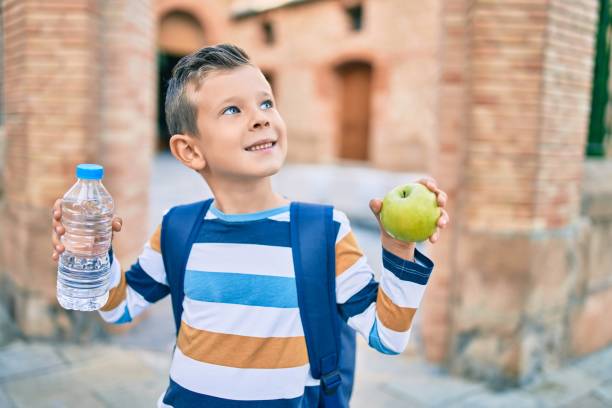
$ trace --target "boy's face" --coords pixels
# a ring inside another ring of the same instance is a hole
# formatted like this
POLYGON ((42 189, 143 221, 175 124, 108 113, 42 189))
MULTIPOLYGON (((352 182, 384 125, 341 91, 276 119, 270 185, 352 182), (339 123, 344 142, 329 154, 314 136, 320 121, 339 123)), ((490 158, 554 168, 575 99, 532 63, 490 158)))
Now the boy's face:
POLYGON ((195 140, 206 161, 205 171, 215 177, 232 178, 265 177, 277 173, 285 160, 287 149, 286 125, 276 108, 275 101, 269 84, 259 69, 249 65, 229 70, 210 72, 201 83, 199 88, 194 94, 194 100, 197 106, 197 125, 200 136, 195 140), (264 149, 251 147, 267 141, 273 144, 264 149))

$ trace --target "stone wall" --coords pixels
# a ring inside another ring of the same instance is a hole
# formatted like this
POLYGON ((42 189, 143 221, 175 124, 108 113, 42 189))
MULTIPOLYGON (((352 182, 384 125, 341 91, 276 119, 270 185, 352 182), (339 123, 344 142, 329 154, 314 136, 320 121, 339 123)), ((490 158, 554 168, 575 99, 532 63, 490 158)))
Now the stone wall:
POLYGON ((607 316, 612 307, 612 252, 609 247, 612 240, 612 161, 590 160, 586 162, 583 180, 583 185, 581 213, 586 225, 586 233, 583 241, 574 248, 580 261, 581 273, 571 294, 568 324, 567 357, 572 358, 592 352, 612 343, 612 327, 608 322, 607 316))

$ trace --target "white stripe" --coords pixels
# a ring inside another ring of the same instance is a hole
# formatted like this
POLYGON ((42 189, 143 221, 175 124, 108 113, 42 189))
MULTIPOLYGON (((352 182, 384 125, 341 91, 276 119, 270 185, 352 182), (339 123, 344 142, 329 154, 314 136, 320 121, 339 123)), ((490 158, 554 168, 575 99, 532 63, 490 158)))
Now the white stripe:
POLYGON ((398 278, 391 272, 385 268, 383 268, 381 280, 381 285, 385 293, 395 305, 402 307, 418 308, 424 293, 426 286, 409 281, 404 281, 398 278))
POLYGON ((251 369, 228 367, 200 362, 186 356, 176 347, 170 371, 171 378, 177 383, 183 387, 194 392, 220 398, 245 401, 252 400, 287 399, 302 396, 309 375, 309 364, 293 368, 267 369, 251 369))
POLYGON ((276 221, 289 222, 290 222, 290 211, 286 211, 269 217, 268 218, 276 221))
POLYGON ((251 244, 211 243, 195 243, 193 247, 187 265, 188 270, 215 272, 224 272, 283 277, 294 277, 292 251, 291 247, 286 247, 251 244))
POLYGON ((128 310, 132 319, 139 315, 141 312, 151 305, 148 301, 144 299, 144 297, 133 289, 128 285, 127 288, 127 302, 128 310))
POLYGON ((99 313, 103 320, 109 323, 113 323, 120 319, 123 315, 125 310, 126 300, 124 300, 116 307, 108 311, 103 311, 99 310, 99 313))
POLYGON ((339 210, 334 209, 333 213, 333 217, 334 221, 340 222, 340 227, 336 237, 336 244, 341 240, 351 231, 350 224, 349 220, 345 213, 339 210))
POLYGON ((369 341, 369 336, 372 326, 373 326, 376 313, 376 303, 374 302, 362 313, 354 316, 348 319, 348 325, 360 333, 367 342, 369 341))
POLYGON ((191 299, 186 296, 183 302, 184 309, 182 319, 190 326, 198 329, 221 333, 257 337, 287 337, 304 336, 301 320, 298 308, 285 308, 263 307, 199 301, 191 299))
POLYGON ((411 332, 411 327, 405 332, 398 332, 388 328, 384 326, 377 316, 377 328, 379 337, 383 345, 389 349, 396 352, 400 353, 404 351, 409 341, 411 332))
POLYGON ((364 255, 350 267, 336 278, 336 291, 337 303, 342 304, 344 303, 368 284, 374 276, 371 268, 367 262, 367 257, 364 255))
POLYGON ((121 278, 122 271, 121 270, 121 266, 119 261, 115 256, 113 253, 113 257, 111 265, 111 269, 110 274, 111 274, 109 290, 115 288, 119 285, 121 278))
POLYGON ((151 247, 149 243, 147 243, 144 248, 142 253, 138 258, 140 265, 145 272, 155 281, 164 285, 168 286, 162 255, 151 247))

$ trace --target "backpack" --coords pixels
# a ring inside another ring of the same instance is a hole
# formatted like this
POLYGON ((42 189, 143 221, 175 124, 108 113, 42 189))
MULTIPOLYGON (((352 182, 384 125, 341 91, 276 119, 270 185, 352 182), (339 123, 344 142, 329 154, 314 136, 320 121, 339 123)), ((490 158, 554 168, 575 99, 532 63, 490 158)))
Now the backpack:
MULTIPOLYGON (((293 261, 295 270, 298 302, 307 348, 312 376, 321 381, 319 408, 343 408, 348 406, 354 379, 356 343, 355 331, 342 320, 337 311, 335 291, 335 233, 333 223, 333 207, 309 203, 291 202, 290 223, 293 261)), ((204 217, 213 199, 208 199, 195 203, 176 206, 169 210, 163 218, 161 232, 161 251, 169 285, 177 334, 181 323, 185 269, 192 246, 198 235, 204 217)))

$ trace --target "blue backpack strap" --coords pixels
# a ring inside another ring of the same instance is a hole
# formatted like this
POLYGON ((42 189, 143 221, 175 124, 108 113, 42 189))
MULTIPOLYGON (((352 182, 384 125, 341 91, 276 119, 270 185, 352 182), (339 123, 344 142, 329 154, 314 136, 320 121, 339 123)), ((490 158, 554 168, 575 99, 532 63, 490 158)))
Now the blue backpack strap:
POLYGON ((184 279, 187 260, 193 244, 197 237, 202 224, 202 220, 211 204, 212 198, 198 202, 174 207, 167 212, 162 221, 160 244, 162 256, 170 291, 177 335, 180 327, 183 308, 182 305, 184 297, 184 279))
POLYGON ((311 372, 314 378, 321 380, 322 391, 331 398, 325 398, 325 407, 342 406, 337 391, 342 382, 339 369, 340 351, 340 339, 335 290, 335 237, 333 223, 333 207, 306 203, 292 202, 290 213, 292 250, 300 315, 304 330, 311 372))

